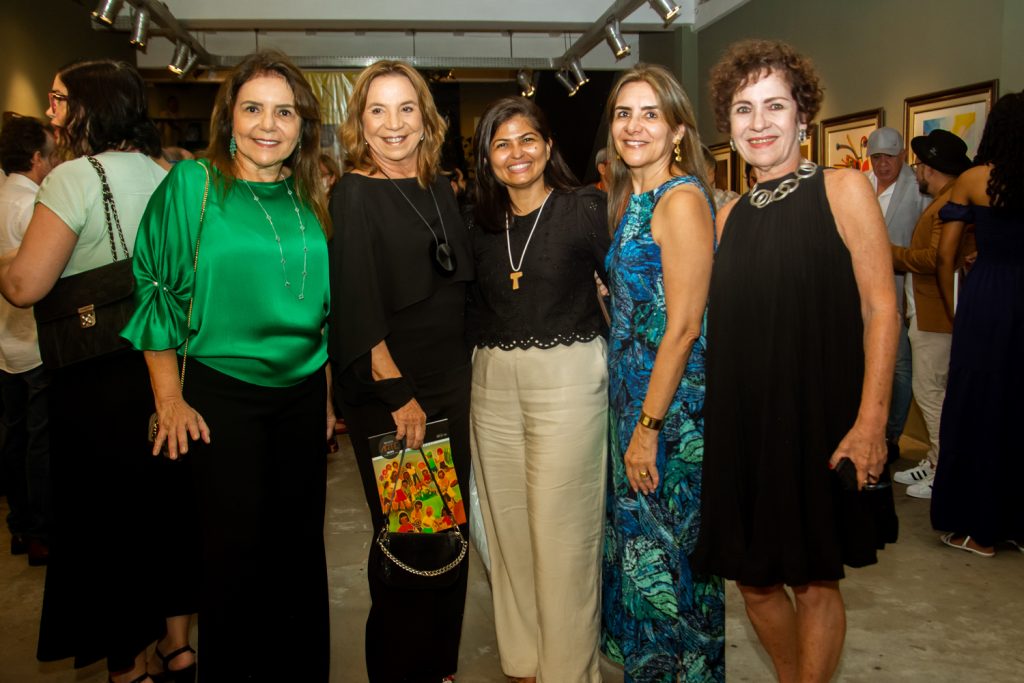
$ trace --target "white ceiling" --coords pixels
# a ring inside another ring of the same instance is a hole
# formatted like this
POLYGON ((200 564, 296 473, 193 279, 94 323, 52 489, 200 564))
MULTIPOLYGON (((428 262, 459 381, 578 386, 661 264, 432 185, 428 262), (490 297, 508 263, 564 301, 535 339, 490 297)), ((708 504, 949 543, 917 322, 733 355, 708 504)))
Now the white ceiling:
MULTIPOLYGON (((211 55, 229 60, 267 46, 281 49, 307 68, 355 67, 353 60, 382 57, 410 58, 423 66, 551 68, 580 36, 620 0, 166 0, 168 9, 211 55)), ((673 0, 682 8, 679 17, 666 29, 657 14, 645 3, 621 19, 624 38, 633 48, 633 54, 617 62, 603 43, 583 56, 583 66, 588 69, 621 69, 639 61, 639 33, 670 30, 684 25, 696 31, 750 0, 673 0)), ((139 67, 162 68, 171 60, 174 45, 164 37, 152 36, 145 51, 138 54, 139 67)), ((115 27, 127 31, 130 23, 127 6, 115 27)))

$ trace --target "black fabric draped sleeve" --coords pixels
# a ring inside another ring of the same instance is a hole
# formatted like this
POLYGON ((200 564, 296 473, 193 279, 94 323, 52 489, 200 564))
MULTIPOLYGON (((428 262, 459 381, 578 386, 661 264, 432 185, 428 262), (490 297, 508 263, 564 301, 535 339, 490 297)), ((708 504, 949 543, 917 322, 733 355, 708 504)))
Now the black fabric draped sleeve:
MULTIPOLYGON (((347 401, 359 403, 376 398, 394 411, 415 396, 416 354, 404 353, 402 341, 392 342, 392 334, 406 340, 421 325, 411 317, 423 318, 438 312, 436 305, 423 306, 430 301, 456 301, 473 275, 473 264, 464 225, 449 183, 439 176, 431 186, 438 205, 436 209, 430 192, 422 190, 415 179, 397 179, 393 182, 348 172, 339 181, 332 192, 330 210, 335 230, 330 250, 332 310, 329 328, 329 351, 335 370, 335 382, 347 401), (382 340, 387 340, 389 349, 403 376, 399 379, 374 382, 370 370, 370 350, 382 340), (438 274, 432 262, 435 240, 428 228, 402 195, 412 202, 441 242, 447 239, 456 257, 456 272, 448 277, 438 274)), ((450 323, 461 328, 462 316, 450 323)), ((419 320, 429 328, 430 321, 419 320)))

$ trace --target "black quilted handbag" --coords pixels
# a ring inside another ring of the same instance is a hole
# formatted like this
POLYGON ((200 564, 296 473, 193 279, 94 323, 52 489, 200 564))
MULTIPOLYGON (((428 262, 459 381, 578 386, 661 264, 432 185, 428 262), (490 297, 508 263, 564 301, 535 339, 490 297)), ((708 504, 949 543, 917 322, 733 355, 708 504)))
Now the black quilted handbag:
POLYGON ((112 195, 103 168, 91 155, 88 159, 100 177, 105 215, 113 262, 94 269, 59 279, 49 293, 34 306, 41 358, 45 366, 52 370, 88 360, 131 347, 119 334, 135 311, 134 296, 135 282, 131 260, 112 195), (125 257, 119 261, 114 237, 115 227, 125 257))

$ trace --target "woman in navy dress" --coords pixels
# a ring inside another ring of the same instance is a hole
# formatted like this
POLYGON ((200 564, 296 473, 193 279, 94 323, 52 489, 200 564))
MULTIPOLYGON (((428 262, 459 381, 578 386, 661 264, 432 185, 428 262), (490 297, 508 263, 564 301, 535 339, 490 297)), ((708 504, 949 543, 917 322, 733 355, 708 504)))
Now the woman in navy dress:
MULTIPOLYGON (((948 545, 984 556, 993 556, 997 542, 1024 543, 1024 505, 1017 489, 1024 475, 1016 424, 1024 409, 1024 361, 1020 358, 1024 343, 1024 133, 1024 92, 1001 97, 989 116, 977 158, 978 165, 961 175, 954 185, 950 202, 939 212, 945 222, 940 243, 938 269, 950 271, 966 223, 974 223, 979 256, 961 288, 955 318, 947 389, 941 419, 942 467, 937 469, 931 505, 932 525, 946 532, 940 539, 948 545)), ((942 293, 952 314, 952 292, 942 293)))

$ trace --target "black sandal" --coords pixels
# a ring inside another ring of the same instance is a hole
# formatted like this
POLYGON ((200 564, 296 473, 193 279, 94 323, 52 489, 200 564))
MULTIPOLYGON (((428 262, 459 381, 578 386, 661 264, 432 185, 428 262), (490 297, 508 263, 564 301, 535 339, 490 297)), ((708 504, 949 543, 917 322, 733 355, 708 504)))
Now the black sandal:
MULTIPOLYGON (((129 682, 132 683, 144 683, 147 679, 154 680, 151 675, 152 674, 145 673, 129 682)), ((112 683, 112 677, 108 677, 108 682, 112 683)))
MULTIPOLYGON (((147 674, 153 679, 154 683, 194 683, 196 679, 197 669, 197 662, 193 661, 189 666, 179 670, 171 670, 169 667, 171 661, 181 654, 188 652, 195 654, 195 650, 190 645, 186 645, 171 652, 165 655, 161 653, 158 646, 155 649, 155 653, 160 660, 163 668, 162 673, 152 674, 147 674)), ((140 683, 138 680, 131 683, 140 683)))

